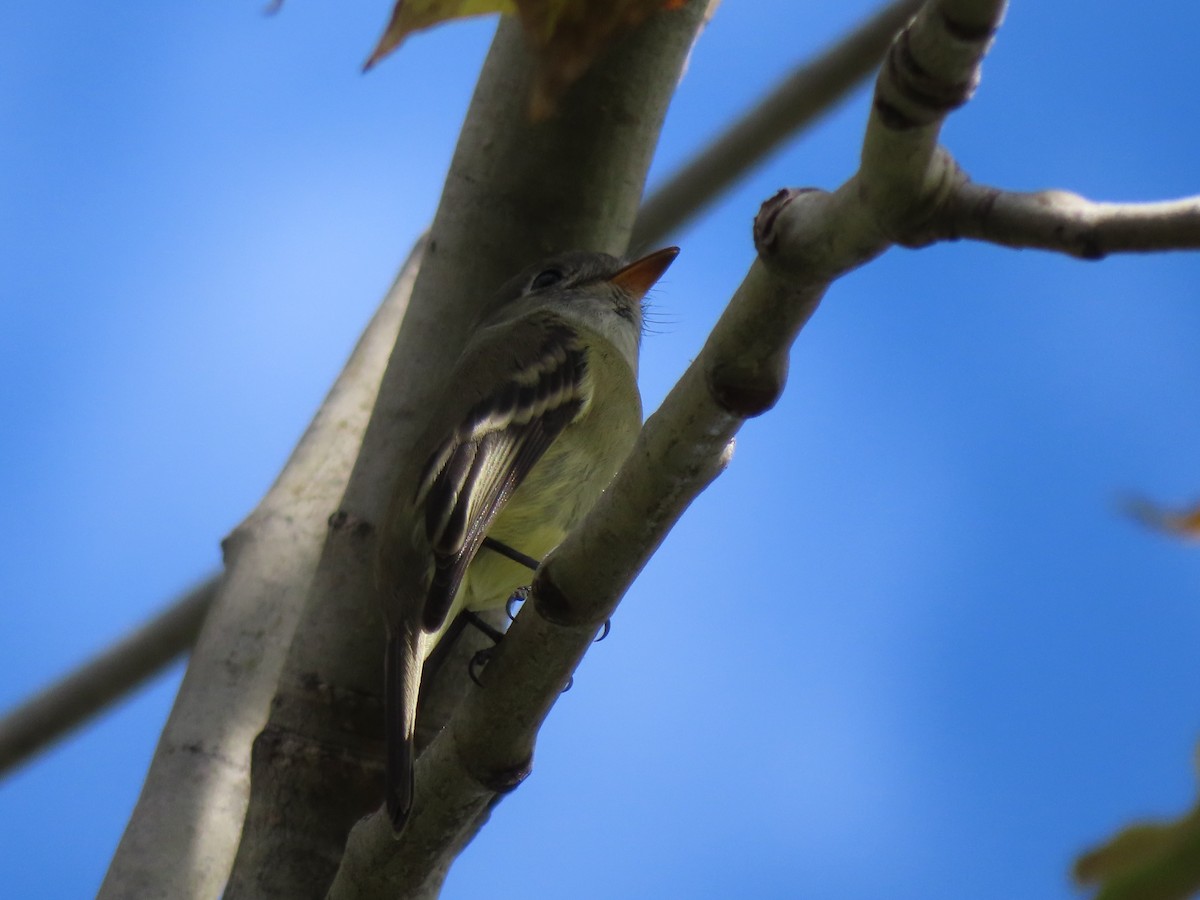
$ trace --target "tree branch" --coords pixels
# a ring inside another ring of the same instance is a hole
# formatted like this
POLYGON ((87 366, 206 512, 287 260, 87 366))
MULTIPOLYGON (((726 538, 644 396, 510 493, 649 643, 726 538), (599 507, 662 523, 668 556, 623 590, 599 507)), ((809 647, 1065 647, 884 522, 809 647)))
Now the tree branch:
MULTIPOLYGON (((415 803, 401 843, 395 844, 385 813, 375 813, 354 827, 341 870, 329 894, 331 900, 383 896, 388 883, 407 883, 433 847, 444 847, 447 858, 461 847, 470 833, 462 829, 465 813, 484 808, 529 770, 536 733, 603 621, 611 616, 623 593, 693 499, 715 478, 732 457, 732 438, 746 418, 769 409, 782 388, 788 348, 816 306, 825 287, 799 286, 756 262, 720 320, 706 346, 642 431, 630 458, 590 515, 544 563, 535 579, 532 594, 482 675, 482 687, 472 688, 446 728, 417 762, 415 803)), ((427 889, 413 889, 402 897, 434 897, 427 889)))
POLYGON ((382 897, 389 882, 412 885, 405 897, 429 897, 435 893, 418 876, 435 852, 442 861, 464 844, 470 833, 461 823, 513 788, 530 769, 536 733, 603 621, 687 506, 730 460, 733 437, 745 419, 771 409, 785 386, 789 348, 833 279, 883 252, 893 242, 890 233, 925 220, 930 196, 938 197, 944 160, 935 143, 942 116, 969 95, 981 59, 1003 6, 990 4, 990 24, 975 3, 926 5, 905 35, 895 41, 880 79, 860 172, 838 192, 784 191, 763 205, 754 227, 759 255, 700 354, 643 429, 632 454, 590 515, 546 560, 535 578, 532 594, 483 674, 482 686, 469 690, 461 707, 417 763, 415 803, 400 845, 394 843, 385 815, 378 812, 356 825, 330 898, 382 897), (908 75, 921 74, 938 93, 913 91, 898 63, 907 62, 908 75), (884 149, 906 151, 896 157, 884 149))
POLYGON ((252 737, 263 727, 283 662, 287 641, 299 617, 301 600, 312 575, 330 511, 342 492, 406 305, 420 258, 419 248, 407 263, 279 477, 257 508, 223 543, 227 569, 204 625, 132 816, 99 893, 101 899, 219 897, 229 871, 245 813, 252 737))
POLYGON ((804 189, 782 192, 774 201, 770 227, 761 237, 767 248, 795 271, 812 272, 815 265, 832 278, 896 243, 916 248, 936 241, 970 238, 1013 247, 1034 247, 1094 260, 1114 252, 1200 248, 1200 196, 1165 202, 1121 204, 1093 202, 1066 191, 1010 192, 972 182, 937 139, 946 115, 969 100, 980 80, 980 64, 1003 15, 1002 0, 937 0, 930 2, 893 43, 878 79, 859 172, 832 195, 804 189))
MULTIPOLYGON (((457 820, 419 826, 450 845, 465 840, 462 822, 480 815, 498 788, 527 766, 536 728, 556 698, 559 684, 585 650, 601 613, 610 608, 684 508, 728 459, 727 442, 745 417, 767 410, 783 388, 788 345, 833 279, 899 243, 910 246, 966 237, 1017 247, 1038 247, 1092 259, 1110 253, 1200 246, 1200 199, 1148 204, 1101 204, 1063 192, 1011 193, 971 183, 936 140, 946 114, 969 99, 979 79, 979 63, 1003 14, 999 0, 933 0, 894 44, 878 80, 859 173, 835 192, 786 190, 765 204, 754 226, 759 256, 719 326, 738 353, 714 349, 697 372, 699 357, 677 389, 647 427, 624 481, 663 491, 660 505, 642 506, 624 530, 611 530, 622 514, 600 510, 543 568, 534 602, 520 617, 477 691, 420 763, 418 806, 410 830, 422 816, 420 804, 449 811, 457 820), (787 342, 754 343, 765 322, 772 324, 787 342), (588 547, 587 567, 573 570, 571 548, 577 541, 588 547), (644 471, 659 452, 665 453, 660 483, 644 471), (667 417, 657 437, 650 427, 670 407, 682 418, 667 417), (508 710, 504 723, 489 720, 490 710, 508 710)), ((518 237, 482 232, 481 273, 460 278, 447 309, 457 310, 457 298, 490 283, 506 253, 512 253, 503 270, 555 246, 555 239, 610 235, 621 213, 607 218, 595 206, 587 212, 604 220, 592 230, 539 231, 521 223, 518 237)), ((354 833, 335 892, 366 883, 379 871, 380 885, 399 870, 396 857, 378 868, 391 849, 391 838, 373 818, 354 833)), ((373 503, 348 490, 345 547, 328 550, 362 569, 375 519, 358 515, 373 503)), ((296 654, 290 690, 322 693, 336 714, 341 693, 328 687, 344 683, 302 660, 323 659, 313 643, 296 654)), ((462 265, 471 232, 462 222, 446 225, 449 266, 462 265)), ((331 566, 314 598, 342 590, 351 598, 362 580, 341 581, 345 569, 331 566)), ((422 869, 426 881, 411 896, 438 884, 447 864, 445 855, 422 869)), ((432 383, 438 364, 411 347, 421 383, 432 383)), ((419 406, 420 384, 413 395, 388 411, 404 421, 419 406)), ((331 612, 363 612, 354 605, 330 608, 311 623, 318 628, 337 621, 331 612)), ((280 734, 303 714, 282 717, 280 734)), ((549 191, 538 195, 532 207, 550 201, 549 191)), ((637 231, 653 234, 653 216, 637 231)), ((504 216, 518 211, 500 198, 504 216)), ((445 321, 455 328, 458 315, 447 311, 445 321)), ((609 236, 586 245, 612 246, 609 236)), ((359 659, 360 672, 368 672, 370 660, 359 659)))
POLYGON ((195 641, 219 585, 219 577, 212 577, 187 592, 184 597, 65 677, 8 713, 0 722, 0 776, 15 767, 130 691, 187 651, 195 641))
POLYGON ((952 193, 931 228, 930 239, 970 238, 1016 248, 1034 248, 1059 252, 1094 261, 1114 252, 1149 252, 1200 248, 1200 195, 1172 201, 1141 203, 1098 203, 1066 191, 1051 190, 1032 193, 1010 192, 966 181, 952 193))
MULTIPOLYGON (((651 195, 641 207, 630 245, 636 248, 660 243, 709 206, 718 196, 783 142, 825 114, 874 69, 893 35, 919 6, 919 0, 900 0, 883 8, 828 51, 792 71, 753 109, 722 132, 651 195)), ((74 707, 72 720, 63 724, 61 732, 74 728, 103 709, 104 704, 157 672, 175 656, 164 658, 153 647, 160 640, 147 624, 114 646, 130 666, 125 685, 114 684, 104 691, 94 680, 96 672, 81 667, 42 693, 57 693, 60 703, 74 707)), ((20 760, 40 752, 59 732, 39 737, 32 732, 8 737, 9 719, 0 724, 0 748, 23 746, 20 760)), ((162 614, 187 616, 190 592, 162 614)), ((191 648, 200 628, 181 637, 185 641, 178 653, 191 648)), ((5 757, 0 754, 0 772, 4 771, 5 757)), ((207 583, 215 585, 219 575, 213 575, 207 583)), ((17 765, 16 757, 6 765, 17 765)))
POLYGON ((796 67, 753 107, 668 178, 642 205, 630 244, 635 249, 648 248, 662 242, 697 215, 783 143, 828 112, 876 68, 896 33, 921 6, 921 0, 898 0, 882 8, 818 57, 796 67))
MULTIPOLYGON (((659 127, 708 0, 693 0, 680 10, 658 13, 608 53, 574 87, 558 118, 535 125, 527 121, 525 105, 533 64, 516 23, 502 20, 472 101, 430 235, 429 250, 359 455, 328 537, 276 695, 269 724, 256 741, 251 803, 227 898, 322 895, 333 876, 351 824, 382 799, 382 656, 384 631, 374 579, 375 544, 402 467, 397 462, 424 423, 429 398, 456 354, 475 311, 513 271, 553 251, 581 247, 621 253, 627 244, 659 127)), ((401 889, 411 892, 436 889, 449 863, 446 857, 431 851, 401 889)), ((380 890, 393 897, 400 886, 382 884, 380 890)), ((472 824, 483 811, 461 811, 472 824)))

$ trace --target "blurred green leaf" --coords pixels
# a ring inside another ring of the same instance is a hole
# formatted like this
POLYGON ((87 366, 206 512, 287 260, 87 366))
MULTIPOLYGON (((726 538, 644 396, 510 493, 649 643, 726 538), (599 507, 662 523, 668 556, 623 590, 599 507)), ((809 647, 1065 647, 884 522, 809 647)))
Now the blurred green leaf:
POLYGON ((1074 864, 1073 876, 1080 885, 1097 885, 1096 900, 1180 900, 1200 894, 1200 804, 1176 821, 1144 822, 1130 825, 1104 844, 1080 856, 1074 864))

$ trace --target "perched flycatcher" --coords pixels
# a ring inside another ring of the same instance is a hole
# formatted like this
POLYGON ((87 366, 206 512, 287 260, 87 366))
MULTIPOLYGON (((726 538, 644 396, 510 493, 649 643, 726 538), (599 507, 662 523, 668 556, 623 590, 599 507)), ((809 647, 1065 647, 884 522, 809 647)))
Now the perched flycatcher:
POLYGON ((644 296, 675 258, 678 248, 662 249, 627 265, 604 253, 572 252, 547 260, 511 280, 484 310, 433 407, 432 420, 409 456, 404 491, 391 511, 381 547, 381 572, 389 633, 386 664, 387 810, 397 833, 409 815, 413 794, 413 739, 422 665, 448 624, 463 609, 484 610, 503 606, 514 591, 532 580, 529 571, 483 543, 485 536, 539 561, 587 513, 631 449, 641 424, 641 401, 636 381, 644 296))

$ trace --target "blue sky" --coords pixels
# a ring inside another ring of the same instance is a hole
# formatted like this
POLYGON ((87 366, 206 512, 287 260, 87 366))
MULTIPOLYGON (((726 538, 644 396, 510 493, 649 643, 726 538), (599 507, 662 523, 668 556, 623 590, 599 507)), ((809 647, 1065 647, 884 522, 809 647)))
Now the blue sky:
MULTIPOLYGON (((796 347, 787 396, 742 432, 732 468, 696 503, 643 574, 544 729, 533 774, 451 872, 445 896, 560 897, 1075 897, 1066 875, 1073 854, 1134 817, 1179 814, 1193 799, 1200 552, 1137 528, 1116 509, 1129 490, 1179 505, 1200 496, 1200 258, 1193 254, 1083 262, 967 244, 894 252, 836 284, 796 347)), ((253 4, 127 2, 118 8, 67 0, 0 8, 0 489, 8 509, 0 524, 0 708, 10 706, 117 638, 219 564, 218 543, 267 489, 415 238, 429 221, 492 25, 484 20, 419 35, 365 78, 357 71, 387 18, 388 5, 291 1, 273 18, 253 4)), ((1194 58, 1200 6, 1173 0, 1142 16, 1106 0, 1081 17, 1070 3, 1016 4, 1000 34, 975 101, 952 117, 943 139, 976 179, 1020 190, 1062 186, 1102 200, 1162 199, 1200 192, 1194 58)), ((13 896, 77 898, 95 892, 133 803, 180 674, 178 668, 0 784, 0 881, 13 896)), ((693 356, 753 257, 749 225, 760 201, 784 185, 833 187, 854 171, 867 101, 864 93, 785 148, 677 239, 684 251, 652 297, 659 325, 643 347, 643 397, 651 411, 693 356)), ((872 8, 866 3, 725 2, 697 48, 668 119, 651 181, 661 179, 787 70, 872 8)))

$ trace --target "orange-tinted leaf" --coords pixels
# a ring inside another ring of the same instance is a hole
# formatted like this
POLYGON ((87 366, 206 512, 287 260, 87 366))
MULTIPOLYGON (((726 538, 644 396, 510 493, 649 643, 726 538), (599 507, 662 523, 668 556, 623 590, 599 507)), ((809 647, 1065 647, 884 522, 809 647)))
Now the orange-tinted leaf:
POLYGON ((1134 498, 1126 502, 1125 506, 1130 515, 1152 528, 1189 539, 1200 540, 1200 503, 1189 508, 1179 511, 1169 510, 1151 502, 1140 498, 1134 498))
POLYGON ((561 96, 617 38, 639 25, 657 10, 677 10, 686 5, 687 0, 397 0, 389 25, 363 68, 368 69, 393 50, 411 33, 450 19, 496 12, 519 15, 523 28, 539 60, 530 106, 532 119, 541 120, 552 114, 561 96))
POLYGON ((393 50, 411 33, 451 19, 495 13, 515 14, 516 8, 512 0, 397 0, 390 20, 383 35, 364 66, 364 70, 368 69, 393 50))

